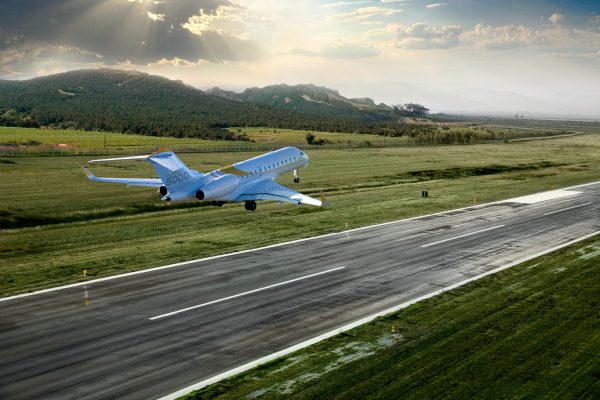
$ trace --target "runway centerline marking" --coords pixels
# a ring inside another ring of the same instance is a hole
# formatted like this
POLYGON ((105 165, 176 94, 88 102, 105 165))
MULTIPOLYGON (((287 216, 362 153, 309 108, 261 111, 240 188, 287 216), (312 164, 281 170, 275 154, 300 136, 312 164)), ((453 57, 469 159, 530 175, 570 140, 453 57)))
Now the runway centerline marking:
POLYGON ((501 225, 500 225, 488 228, 473 232, 461 235, 446 239, 427 244, 420 246, 423 248, 446 242, 457 239, 465 237, 492 230, 500 228, 506 226, 503 224, 501 225))
POLYGON ((243 296, 254 293, 289 284, 295 282, 307 279, 332 272, 340 270, 347 268, 343 266, 328 270, 293 279, 275 284, 270 285, 260 288, 241 293, 212 301, 189 307, 152 317, 149 318, 149 320, 156 320, 174 315, 195 309, 222 302, 243 296))
POLYGON ((592 202, 589 202, 582 204, 565 208, 549 212, 543 214, 544 216, 553 214, 581 207, 586 206, 590 204, 592 204, 592 202))

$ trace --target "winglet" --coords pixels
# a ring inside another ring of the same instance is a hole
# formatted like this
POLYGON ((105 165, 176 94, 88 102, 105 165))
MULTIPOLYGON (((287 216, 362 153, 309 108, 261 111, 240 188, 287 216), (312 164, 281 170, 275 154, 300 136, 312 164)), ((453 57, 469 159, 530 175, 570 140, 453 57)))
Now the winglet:
POLYGON ((89 170, 84 167, 82 167, 82 169, 84 173, 87 177, 90 180, 94 180, 96 178, 94 174, 89 171, 89 170))
POLYGON ((173 151, 167 148, 158 148, 156 151, 151 154, 147 156, 148 158, 160 153, 167 152, 171 152, 173 151))

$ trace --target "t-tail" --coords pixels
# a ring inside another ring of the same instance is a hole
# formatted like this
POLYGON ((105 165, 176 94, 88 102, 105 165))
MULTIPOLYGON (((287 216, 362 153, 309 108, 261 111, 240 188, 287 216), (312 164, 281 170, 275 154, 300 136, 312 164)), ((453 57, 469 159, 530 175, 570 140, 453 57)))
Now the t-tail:
POLYGON ((160 149, 147 157, 147 161, 151 164, 157 174, 164 184, 169 193, 174 193, 189 185, 191 179, 193 179, 202 175, 196 171, 190 169, 171 151, 167 149, 160 149))
POLYGON ((152 166, 160 179, 119 178, 98 178, 85 169, 88 179, 98 181, 121 183, 126 183, 132 186, 154 186, 159 187, 159 192, 164 196, 163 200, 170 200, 174 197, 183 195, 183 193, 178 193, 189 186, 195 180, 204 175, 197 171, 189 169, 171 150, 161 148, 149 155, 90 160, 89 163, 135 160, 148 161, 152 166))

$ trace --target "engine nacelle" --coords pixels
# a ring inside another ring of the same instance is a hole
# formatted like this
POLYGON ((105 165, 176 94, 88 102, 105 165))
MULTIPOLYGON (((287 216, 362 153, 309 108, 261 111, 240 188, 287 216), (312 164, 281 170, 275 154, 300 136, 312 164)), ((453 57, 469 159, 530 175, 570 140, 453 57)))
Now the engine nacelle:
POLYGON ((230 193, 236 189, 239 184, 239 180, 237 176, 230 174, 226 174, 210 182, 204 186, 199 189, 196 193, 196 198, 200 200, 205 200, 218 199, 230 193))

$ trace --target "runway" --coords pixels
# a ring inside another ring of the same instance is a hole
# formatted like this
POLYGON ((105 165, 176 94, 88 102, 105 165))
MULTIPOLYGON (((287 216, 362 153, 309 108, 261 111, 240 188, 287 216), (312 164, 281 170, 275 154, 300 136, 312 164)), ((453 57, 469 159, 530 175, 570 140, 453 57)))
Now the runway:
POLYGON ((600 230, 600 182, 568 189, 385 224, 195 262, 24 296, 0 300, 0 399, 112 399, 116 398, 143 399, 157 398, 357 320, 464 280, 600 230))

